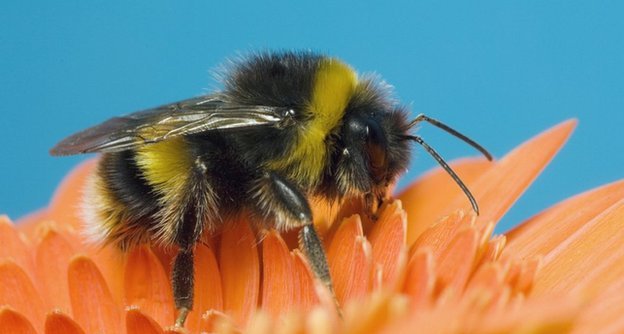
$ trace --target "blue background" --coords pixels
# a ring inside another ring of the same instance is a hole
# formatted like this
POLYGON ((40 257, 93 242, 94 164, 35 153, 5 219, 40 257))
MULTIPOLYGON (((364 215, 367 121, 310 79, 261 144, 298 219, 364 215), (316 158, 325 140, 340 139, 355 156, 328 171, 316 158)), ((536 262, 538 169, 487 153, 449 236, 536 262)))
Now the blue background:
MULTIPOLYGON (((64 136, 117 115, 201 94, 217 85, 209 74, 226 58, 244 52, 261 49, 312 49, 342 58, 361 72, 375 71, 396 87, 397 96, 417 113, 424 112, 455 127, 482 143, 498 157, 537 133, 568 118, 577 117, 581 122, 572 139, 503 221, 500 232, 568 196, 624 177, 624 154, 621 131, 624 120, 624 6, 619 1, 492 1, 466 2, 410 1, 369 4, 363 1, 316 1, 295 5, 290 1, 255 2, 227 1, 113 2, 93 1, 4 1, 0 5, 0 56, 1 146, 0 210, 15 219, 46 204, 59 180, 83 157, 51 158, 46 151, 64 136)), ((437 130, 426 127, 420 133, 448 159, 475 154, 468 146, 437 130)), ((402 185, 436 164, 420 150, 408 176, 403 179, 402 185)))

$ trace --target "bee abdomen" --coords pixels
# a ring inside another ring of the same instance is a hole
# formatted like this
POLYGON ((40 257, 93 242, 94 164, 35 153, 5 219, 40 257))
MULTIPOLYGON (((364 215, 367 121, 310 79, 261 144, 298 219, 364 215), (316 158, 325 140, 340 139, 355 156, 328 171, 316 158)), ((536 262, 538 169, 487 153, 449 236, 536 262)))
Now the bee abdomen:
POLYGON ((136 244, 147 242, 150 238, 150 230, 154 224, 153 216, 160 209, 158 196, 142 177, 141 172, 135 162, 133 151, 124 151, 104 154, 99 162, 96 172, 92 175, 85 192, 84 207, 87 229, 87 234, 95 241, 107 244, 112 242, 124 250, 136 244))

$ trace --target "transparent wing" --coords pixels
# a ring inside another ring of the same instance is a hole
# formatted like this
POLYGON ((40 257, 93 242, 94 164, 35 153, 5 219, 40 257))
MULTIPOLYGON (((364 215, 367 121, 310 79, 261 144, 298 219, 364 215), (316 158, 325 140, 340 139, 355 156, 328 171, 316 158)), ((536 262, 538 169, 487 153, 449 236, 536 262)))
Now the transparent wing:
POLYGON ((237 105, 224 102, 213 95, 207 95, 178 102, 130 114, 126 116, 112 118, 100 124, 67 137, 50 150, 51 155, 69 155, 94 152, 112 152, 126 150, 141 145, 157 142, 179 136, 220 129, 231 129, 251 127, 265 125, 286 126, 293 113, 291 109, 280 107, 237 105))

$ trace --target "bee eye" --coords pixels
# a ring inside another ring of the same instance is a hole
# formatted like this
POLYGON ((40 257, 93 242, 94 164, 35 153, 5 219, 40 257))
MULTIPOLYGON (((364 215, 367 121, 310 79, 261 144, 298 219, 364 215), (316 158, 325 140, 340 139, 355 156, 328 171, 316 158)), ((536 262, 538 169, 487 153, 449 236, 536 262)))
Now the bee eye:
POLYGON ((386 138, 379 124, 375 122, 367 122, 366 131, 366 147, 369 157, 370 166, 371 166, 374 177, 379 180, 383 179, 385 176, 387 164, 387 153, 386 155, 387 145, 386 138))

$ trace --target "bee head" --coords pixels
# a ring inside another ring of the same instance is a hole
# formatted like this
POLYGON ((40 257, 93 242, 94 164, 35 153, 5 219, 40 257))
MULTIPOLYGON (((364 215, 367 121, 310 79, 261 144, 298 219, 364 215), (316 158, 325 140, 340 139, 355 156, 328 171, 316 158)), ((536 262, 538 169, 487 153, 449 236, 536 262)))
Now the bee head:
POLYGON ((411 126, 406 117, 407 113, 403 107, 399 106, 389 97, 389 88, 370 78, 361 80, 352 95, 345 111, 345 115, 338 135, 337 150, 334 155, 335 167, 335 175, 337 179, 337 185, 341 193, 353 195, 371 194, 378 198, 385 196, 387 187, 405 170, 408 165, 410 156, 410 148, 409 143, 405 138, 409 131, 411 126))
POLYGON ((342 194, 355 195, 364 195, 368 203, 374 205, 385 198, 388 186, 405 170, 409 163, 410 153, 409 143, 414 142, 423 147, 453 179, 466 195, 470 202, 474 211, 478 214, 479 210, 476 200, 464 183, 439 154, 420 137, 410 133, 414 126, 423 121, 441 129, 471 145, 483 154, 488 160, 492 160, 491 154, 476 142, 445 124, 422 114, 410 121, 407 120, 407 113, 404 107, 398 106, 388 96, 389 89, 378 84, 373 80, 364 80, 359 83, 349 101, 339 136, 339 152, 335 156, 335 163, 338 189, 342 194))

